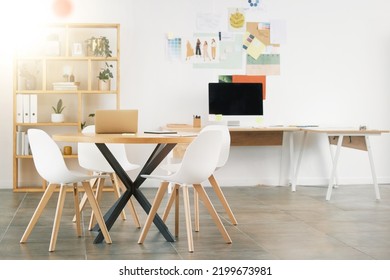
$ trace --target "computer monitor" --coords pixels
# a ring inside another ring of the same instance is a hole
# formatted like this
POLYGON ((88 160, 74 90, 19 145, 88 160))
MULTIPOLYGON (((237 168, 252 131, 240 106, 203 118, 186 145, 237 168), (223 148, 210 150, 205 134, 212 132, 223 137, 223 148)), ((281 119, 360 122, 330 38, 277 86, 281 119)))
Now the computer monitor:
POLYGON ((210 119, 215 119, 215 116, 218 116, 227 122, 228 125, 240 125, 244 121, 252 121, 263 115, 263 88, 261 83, 209 83, 208 109, 210 119))

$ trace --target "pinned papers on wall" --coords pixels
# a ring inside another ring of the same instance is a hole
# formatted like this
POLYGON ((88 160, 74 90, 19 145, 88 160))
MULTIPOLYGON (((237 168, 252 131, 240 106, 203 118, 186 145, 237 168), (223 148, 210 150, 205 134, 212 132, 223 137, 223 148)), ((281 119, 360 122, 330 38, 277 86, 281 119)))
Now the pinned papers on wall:
POLYGON ((247 58, 247 62, 246 71, 247 75, 280 75, 280 55, 278 54, 261 54, 258 59, 254 59, 250 56, 248 54, 247 58))
POLYGON ((251 49, 247 48, 246 71, 247 75, 280 75, 280 65, 279 44, 275 43, 283 41, 282 21, 275 21, 275 27, 273 27, 272 22, 247 22, 246 26, 247 30, 245 36, 250 36, 252 42, 258 41, 262 44, 251 44, 251 49), (277 30, 272 31, 273 39, 271 42, 271 30, 276 29, 279 27, 279 31, 277 30))
POLYGON ((196 26, 197 32, 214 32, 217 30, 222 30, 222 18, 221 14, 207 13, 198 13, 196 16, 196 26))
POLYGON ((167 57, 168 59, 173 61, 176 60, 181 60, 182 54, 181 56, 182 42, 181 38, 177 37, 174 37, 173 34, 169 33, 167 35, 167 57))
MULTIPOLYGON (((201 54, 199 57, 195 57, 189 62, 193 63, 193 68, 202 68, 209 69, 213 68, 224 69, 242 69, 243 62, 242 47, 242 34, 223 33, 221 32, 216 36, 217 42, 216 57, 210 61, 208 59, 204 60, 201 54)), ((193 38, 207 38, 204 36, 208 34, 195 34, 193 38)), ((211 35, 209 33, 208 37, 209 39, 211 35)))
POLYGON ((228 25, 229 31, 236 32, 240 32, 244 31, 245 27, 245 14, 243 9, 239 8, 233 8, 228 10, 228 20, 229 24, 228 25))
POLYGON ((259 40, 253 35, 248 32, 246 32, 244 36, 243 44, 243 48, 248 54, 249 55, 255 59, 258 59, 261 54, 265 52, 266 46, 259 40))
POLYGON ((287 33, 286 28, 286 22, 283 20, 271 20, 270 23, 271 28, 270 31, 270 43, 273 44, 285 44, 286 42, 287 33))

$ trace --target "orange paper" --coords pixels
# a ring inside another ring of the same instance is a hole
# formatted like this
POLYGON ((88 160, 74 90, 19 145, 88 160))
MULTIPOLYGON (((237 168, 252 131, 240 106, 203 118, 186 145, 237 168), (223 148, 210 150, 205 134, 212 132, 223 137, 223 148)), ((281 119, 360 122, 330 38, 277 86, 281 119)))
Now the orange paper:
POLYGON ((233 75, 232 78, 232 82, 235 83, 261 83, 263 86, 263 100, 267 99, 266 98, 266 76, 258 76, 240 75, 233 75))

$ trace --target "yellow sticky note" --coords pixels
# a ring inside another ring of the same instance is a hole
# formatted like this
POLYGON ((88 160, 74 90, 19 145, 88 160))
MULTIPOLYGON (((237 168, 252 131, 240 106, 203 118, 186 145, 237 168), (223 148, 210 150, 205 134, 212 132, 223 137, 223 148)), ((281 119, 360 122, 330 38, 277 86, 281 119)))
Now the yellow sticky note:
POLYGON ((255 121, 257 125, 259 125, 263 123, 263 117, 261 116, 257 116, 259 117, 256 117, 255 121))

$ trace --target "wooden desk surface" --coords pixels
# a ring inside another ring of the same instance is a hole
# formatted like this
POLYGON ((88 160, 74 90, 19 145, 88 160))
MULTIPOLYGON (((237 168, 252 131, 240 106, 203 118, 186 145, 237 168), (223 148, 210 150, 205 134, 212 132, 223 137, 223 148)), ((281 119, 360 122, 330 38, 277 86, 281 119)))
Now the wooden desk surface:
POLYGON ((193 134, 179 133, 181 134, 147 134, 143 133, 131 134, 106 134, 84 133, 70 133, 68 134, 55 134, 51 137, 56 141, 71 142, 99 143, 113 143, 136 144, 143 144, 178 143, 189 143, 193 141, 196 136, 193 134))
MULTIPOLYGON (((295 126, 286 126, 252 127, 238 127, 230 126, 229 129, 231 137, 231 146, 279 146, 283 145, 283 132, 289 132, 300 131, 300 128, 295 126)), ((201 131, 201 127, 193 127, 192 125, 182 124, 169 124, 161 128, 164 130, 196 132, 201 131)))
POLYGON ((388 130, 373 129, 369 129, 361 130, 357 128, 347 128, 339 127, 341 128, 333 127, 328 128, 324 127, 320 127, 316 128, 304 128, 300 129, 303 131, 312 132, 322 133, 326 133, 330 135, 348 135, 352 136, 356 135, 376 135, 384 133, 390 133, 390 131, 388 130))

